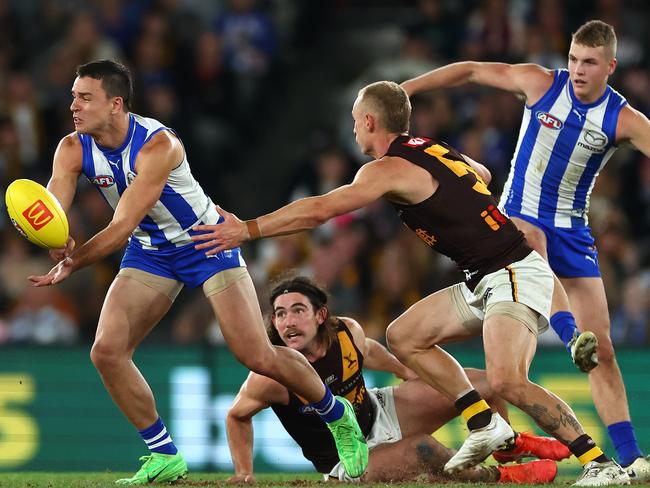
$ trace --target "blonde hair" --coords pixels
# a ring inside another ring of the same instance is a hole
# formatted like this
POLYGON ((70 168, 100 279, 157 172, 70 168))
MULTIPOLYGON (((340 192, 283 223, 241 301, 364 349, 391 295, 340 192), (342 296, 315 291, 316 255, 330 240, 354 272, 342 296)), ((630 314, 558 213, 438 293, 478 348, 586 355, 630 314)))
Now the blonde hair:
POLYGON ((359 99, 365 104, 368 109, 376 114, 380 123, 388 133, 393 133, 400 134, 408 131, 411 111, 411 103, 405 91, 396 83, 389 81, 379 81, 366 86, 359 91, 359 99))
POLYGON ((598 20, 590 20, 581 26, 572 36, 572 41, 578 44, 590 47, 598 47, 602 46, 608 51, 612 58, 615 57, 617 48, 617 38, 613 26, 602 21, 598 20))

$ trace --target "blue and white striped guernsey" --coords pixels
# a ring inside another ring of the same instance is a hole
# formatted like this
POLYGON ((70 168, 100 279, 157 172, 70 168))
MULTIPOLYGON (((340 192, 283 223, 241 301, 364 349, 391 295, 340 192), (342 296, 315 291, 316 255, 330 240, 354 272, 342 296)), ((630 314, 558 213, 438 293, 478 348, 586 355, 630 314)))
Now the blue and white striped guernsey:
MULTIPOLYGON (((160 198, 140 223, 131 236, 131 242, 139 244, 143 249, 158 250, 177 247, 191 243, 190 229, 199 222, 213 224, 218 222, 219 216, 213 203, 194 178, 185 155, 181 163, 171 171, 160 198)), ((126 138, 122 146, 116 149, 101 148, 89 135, 78 134, 83 150, 83 159, 82 172, 95 186, 115 211, 121 196, 136 177, 135 165, 137 156, 142 147, 157 133, 163 130, 171 130, 156 120, 129 113, 129 126, 126 138)))
POLYGON ((576 99, 567 70, 556 70, 553 84, 540 100, 532 106, 526 106, 523 114, 520 132, 508 179, 505 185, 500 204, 509 216, 529 216, 550 226, 562 228, 577 228, 586 226, 590 195, 599 172, 617 148, 615 138, 617 122, 620 111, 627 102, 622 96, 608 85, 604 94, 595 102, 586 105, 576 99))

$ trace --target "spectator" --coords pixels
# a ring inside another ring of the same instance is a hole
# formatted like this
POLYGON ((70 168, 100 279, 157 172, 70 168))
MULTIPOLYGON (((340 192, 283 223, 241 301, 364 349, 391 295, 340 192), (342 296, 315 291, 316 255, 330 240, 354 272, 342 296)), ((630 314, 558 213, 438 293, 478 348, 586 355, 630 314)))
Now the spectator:
POLYGON ((228 7, 216 20, 214 26, 216 31, 222 38, 226 65, 234 77, 234 99, 236 107, 235 114, 241 114, 242 119, 247 120, 263 97, 264 89, 270 75, 277 50, 277 42, 273 24, 268 15, 257 4, 257 0, 228 0, 228 7))

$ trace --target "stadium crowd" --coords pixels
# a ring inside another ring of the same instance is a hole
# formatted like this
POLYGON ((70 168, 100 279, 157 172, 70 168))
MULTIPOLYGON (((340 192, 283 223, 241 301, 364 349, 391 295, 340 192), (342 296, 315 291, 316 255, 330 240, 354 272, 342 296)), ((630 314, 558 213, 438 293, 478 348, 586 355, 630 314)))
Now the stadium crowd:
MULTIPOLYGON (((349 109, 359 88, 378 79, 401 81, 448 62, 467 59, 512 62, 533 62, 556 68, 565 67, 570 33, 585 20, 598 17, 617 28, 619 66, 609 82, 639 110, 650 115, 650 32, 644 27, 650 8, 644 1, 602 0, 491 0, 462 2, 455 0, 312 0, 226 0, 211 2, 192 0, 0 0, 0 193, 16 178, 30 178, 45 184, 57 140, 74 129, 69 109, 71 77, 77 65, 94 59, 117 58, 129 65, 136 78, 135 112, 156 118, 178 131, 185 144, 194 174, 217 204, 247 219, 299 197, 320 194, 349 181, 357 166, 366 160, 355 148, 349 109)), ((368 336, 381 340, 390 321, 423 296, 459 280, 452 263, 416 242, 384 204, 337 218, 312 233, 261 241, 243 250, 260 295, 265 295, 268 281, 291 267, 328 287, 338 314, 359 317, 368 336)), ((590 221, 596 239, 610 310, 615 344, 650 345, 650 159, 622 147, 609 162, 592 193, 590 221)), ((43 273, 51 267, 47 253, 28 243, 13 229, 4 211, 0 217, 0 344, 91 342, 104 295, 120 263, 117 255, 79 273, 59 287, 30 288, 25 276, 43 273)), ((509 93, 472 86, 413 98, 412 131, 447 141, 492 170, 492 192, 499 195, 517 139, 522 103, 509 93)), ((182 343, 220 342, 218 326, 200 291, 184 290, 178 303, 152 340, 182 343)), ((82 243, 110 221, 110 209, 91 186, 83 183, 69 218, 75 240, 82 243)), ((560 344, 551 331, 539 341, 560 344)))

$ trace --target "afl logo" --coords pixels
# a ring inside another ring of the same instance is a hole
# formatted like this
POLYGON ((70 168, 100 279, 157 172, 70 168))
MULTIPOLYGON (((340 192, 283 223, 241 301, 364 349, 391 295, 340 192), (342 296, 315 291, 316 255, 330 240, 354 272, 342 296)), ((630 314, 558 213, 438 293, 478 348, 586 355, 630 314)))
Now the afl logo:
POLYGON ((559 119, 547 112, 538 111, 535 115, 539 122, 546 127, 551 129, 558 130, 562 128, 563 124, 559 119))
POLYGON ((95 176, 92 180, 92 183, 102 188, 106 188, 112 186, 114 183, 114 178, 110 175, 97 175, 99 176, 95 176))

